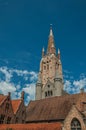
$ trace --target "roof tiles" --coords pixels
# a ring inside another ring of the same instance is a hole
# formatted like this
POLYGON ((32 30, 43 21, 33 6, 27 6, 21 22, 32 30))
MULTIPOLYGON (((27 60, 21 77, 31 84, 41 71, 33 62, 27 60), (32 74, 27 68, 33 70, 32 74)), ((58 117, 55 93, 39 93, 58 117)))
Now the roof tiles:
POLYGON ((16 114, 17 110, 18 110, 21 103, 21 99, 16 99, 18 100, 12 100, 12 105, 14 114, 16 114))
POLYGON ((31 124, 6 124, 0 125, 0 130, 5 130, 9 129, 16 130, 61 130, 62 125, 60 124, 62 123, 57 122, 59 123, 45 123, 31 124))
MULTIPOLYGON (((65 118, 70 110, 73 104, 77 102, 79 98, 79 96, 82 94, 74 94, 72 95, 59 96, 58 98, 58 96, 50 98, 43 99, 34 101, 31 101, 27 108, 27 116, 26 121, 29 122, 36 122, 47 121, 60 120, 65 119, 65 118)), ((86 97, 86 92, 85 95, 86 97)))

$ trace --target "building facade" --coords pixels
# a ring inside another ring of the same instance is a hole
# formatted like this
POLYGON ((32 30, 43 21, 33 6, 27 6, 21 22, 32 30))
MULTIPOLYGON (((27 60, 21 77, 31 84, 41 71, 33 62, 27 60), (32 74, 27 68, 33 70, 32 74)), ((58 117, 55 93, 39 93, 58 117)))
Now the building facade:
POLYGON ((5 96, 1 94, 0 95, 0 124, 9 124, 14 122, 14 115, 12 106, 10 97, 10 93, 6 96, 5 96))
POLYGON ((24 104, 24 92, 22 92, 21 95, 21 99, 12 100, 12 106, 14 114, 14 124, 24 124, 26 119, 26 106, 24 104))

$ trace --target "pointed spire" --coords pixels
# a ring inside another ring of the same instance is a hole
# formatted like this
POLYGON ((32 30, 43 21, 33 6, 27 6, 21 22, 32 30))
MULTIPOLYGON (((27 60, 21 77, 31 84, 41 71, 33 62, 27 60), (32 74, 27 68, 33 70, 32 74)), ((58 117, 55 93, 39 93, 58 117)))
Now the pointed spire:
POLYGON ((58 47, 58 58, 60 61, 60 49, 58 47))
POLYGON ((50 31, 48 43, 47 54, 53 54, 51 53, 56 54, 56 51, 54 42, 54 38, 52 29, 52 25, 50 28, 50 31))
POLYGON ((43 53, 45 50, 43 46, 42 51, 43 53))
POLYGON ((50 32, 49 36, 53 36, 52 25, 53 24, 50 24, 51 28, 50 26, 50 32))
POLYGON ((38 75, 38 79, 37 83, 40 84, 42 83, 41 74, 41 73, 40 71, 38 75))
POLYGON ((60 54, 60 49, 58 47, 58 54, 60 54))

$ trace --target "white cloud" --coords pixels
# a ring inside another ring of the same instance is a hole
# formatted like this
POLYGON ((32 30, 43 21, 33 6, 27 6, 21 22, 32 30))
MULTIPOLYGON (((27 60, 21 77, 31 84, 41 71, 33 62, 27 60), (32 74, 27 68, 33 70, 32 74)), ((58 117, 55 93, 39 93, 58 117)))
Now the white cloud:
POLYGON ((9 71, 7 67, 0 67, 0 72, 4 74, 5 75, 5 79, 8 83, 12 77, 12 73, 9 71))
POLYGON ((38 73, 37 73, 33 71, 32 70, 29 74, 31 75, 30 80, 32 82, 36 80, 37 80, 38 73))
POLYGON ((65 80, 64 85, 64 90, 65 90, 70 93, 79 93, 81 88, 84 88, 85 91, 86 87, 86 79, 85 75, 82 79, 81 75, 79 80, 75 80, 69 81, 71 80, 65 80))
POLYGON ((86 78, 84 78, 73 82, 73 84, 75 87, 79 87, 80 89, 85 87, 86 85, 86 78))
POLYGON ((28 74, 30 73, 26 70, 22 70, 12 69, 10 71, 11 73, 15 73, 19 76, 29 75, 28 74))
POLYGON ((35 83, 37 79, 37 72, 25 70, 21 70, 9 68, 8 69, 5 65, 4 67, 0 67, 0 76, 1 74, 0 81, 0 93, 5 94, 3 95, 7 95, 9 91, 10 92, 11 92, 12 99, 20 98, 21 97, 21 93, 23 89, 24 90, 27 96, 26 99, 26 103, 32 99, 35 99, 35 83), (18 77, 22 77, 24 81, 22 83, 22 80, 18 81, 16 81, 16 79, 14 79, 15 74, 16 72, 16 76, 17 80, 18 80, 18 77), (27 81, 28 79, 28 83, 27 85, 27 81), (25 87, 22 87, 23 86, 25 87))
POLYGON ((13 83, 9 83, 5 81, 1 81, 0 84, 0 92, 1 90, 2 94, 6 94, 5 95, 9 93, 7 92, 11 92, 12 93, 16 91, 16 88, 14 84, 13 83))
POLYGON ((27 87, 23 88, 23 91, 27 94, 29 94, 31 100, 32 98, 34 101, 35 97, 35 83, 30 83, 32 84, 28 84, 24 85, 27 87))
POLYGON ((72 85, 70 81, 69 80, 65 80, 64 86, 64 90, 67 90, 65 91, 70 92, 71 90, 72 85))

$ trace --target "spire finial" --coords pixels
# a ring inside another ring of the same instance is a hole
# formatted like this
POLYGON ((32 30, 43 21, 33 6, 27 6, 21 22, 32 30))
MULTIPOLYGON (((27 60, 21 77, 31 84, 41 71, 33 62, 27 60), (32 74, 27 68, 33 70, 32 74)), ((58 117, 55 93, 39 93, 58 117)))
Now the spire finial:
POLYGON ((60 54, 60 49, 58 47, 58 54, 60 54))
POLYGON ((50 35, 48 36, 53 36, 52 28, 52 24, 50 24, 50 35))
POLYGON ((44 52, 45 51, 44 47, 43 45, 42 52, 44 52))

